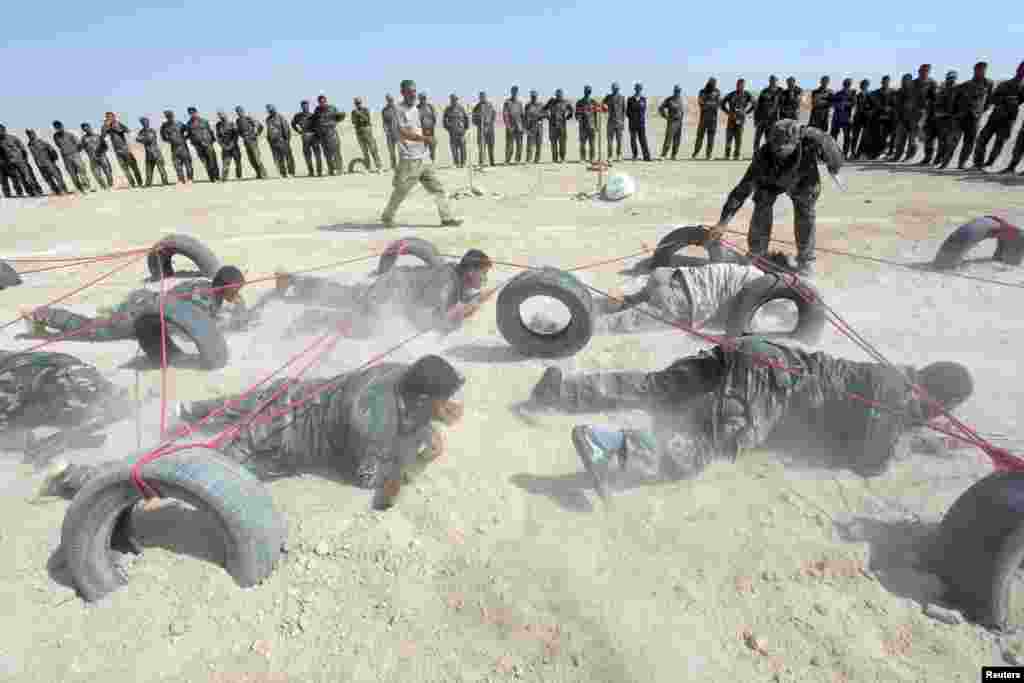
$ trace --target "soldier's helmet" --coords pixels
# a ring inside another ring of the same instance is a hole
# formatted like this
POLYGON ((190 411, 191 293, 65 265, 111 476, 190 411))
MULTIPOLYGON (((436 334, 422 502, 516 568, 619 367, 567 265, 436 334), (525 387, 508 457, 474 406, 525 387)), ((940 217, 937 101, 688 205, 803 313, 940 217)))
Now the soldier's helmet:
POLYGON ((772 151, 777 157, 785 158, 791 155, 796 149, 800 141, 802 131, 802 127, 797 121, 789 119, 785 119, 774 124, 769 135, 769 143, 772 151))
POLYGON ((563 89, 559 88, 555 90, 555 96, 557 97, 561 97, 565 94, 564 93, 563 89))

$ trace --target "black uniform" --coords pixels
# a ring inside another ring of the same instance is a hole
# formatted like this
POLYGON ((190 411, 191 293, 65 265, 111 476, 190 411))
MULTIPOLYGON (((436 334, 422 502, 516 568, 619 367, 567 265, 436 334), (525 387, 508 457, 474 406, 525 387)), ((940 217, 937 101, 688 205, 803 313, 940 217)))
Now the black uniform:
POLYGON ((856 99, 856 93, 852 90, 841 89, 833 94, 831 98, 832 118, 830 129, 830 133, 833 139, 838 141, 841 132, 843 139, 842 145, 844 157, 849 158, 853 143, 850 130, 852 114, 856 99))
POLYGON ((699 119, 692 159, 699 154, 705 139, 707 143, 705 148, 706 158, 710 159, 713 153, 714 143, 717 129, 721 95, 720 90, 710 84, 700 91, 698 96, 699 119))
POLYGON ((671 96, 662 101, 658 108, 659 115, 666 119, 666 130, 661 153, 661 159, 667 157, 671 149, 671 159, 676 159, 681 141, 683 128, 685 120, 686 104, 682 98, 681 89, 677 87, 671 96))
POLYGON ((526 133, 526 163, 540 163, 543 129, 545 117, 544 106, 537 98, 535 90, 531 94, 531 100, 524 106, 524 125, 526 133))
POLYGON ((130 149, 127 138, 130 131, 122 122, 118 121, 113 123, 105 123, 100 134, 108 139, 121 168, 132 187, 142 186, 142 178, 137 161, 130 149))
POLYGON ((225 117, 215 123, 215 131, 217 140, 220 145, 223 165, 223 180, 227 181, 230 175, 232 164, 234 162, 236 179, 240 180, 242 176, 242 167, 241 150, 239 144, 240 135, 236 124, 225 117))
POLYGON ((159 171, 163 185, 169 185, 164 159, 159 146, 159 138, 157 132, 149 126, 149 120, 144 118, 143 126, 136 137, 136 141, 144 147, 146 174, 146 188, 152 185, 154 168, 159 171))
POLYGON ((861 150, 868 159, 876 159, 887 151, 894 128, 896 113, 896 91, 890 88, 879 88, 869 94, 871 118, 867 140, 861 143, 861 150), (869 142, 866 150, 863 146, 869 142))
POLYGON ((59 195, 68 193, 67 187, 64 181, 62 173, 56 162, 59 158, 58 152, 51 144, 36 136, 34 132, 29 132, 28 137, 29 141, 27 146, 39 169, 41 174, 51 189, 53 194, 59 195))
POLYGON ((246 155, 258 178, 262 179, 266 177, 266 171, 261 159, 261 153, 259 147, 259 137, 263 132, 264 128, 263 124, 236 108, 236 118, 235 125, 246 150, 246 155))
POLYGON ((64 129, 55 130, 53 137, 54 142, 61 155, 66 170, 77 189, 83 193, 92 188, 82 162, 80 143, 76 136, 64 129))
POLYGON ((611 159, 614 142, 615 156, 616 160, 622 161, 622 141, 625 124, 626 112, 626 98, 615 88, 613 92, 607 95, 603 100, 603 104, 607 111, 607 156, 611 159))
POLYGON ((573 118, 573 108, 571 103, 560 96, 556 95, 556 97, 549 99, 544 108, 548 116, 548 124, 549 136, 552 152, 552 162, 561 163, 565 161, 567 149, 567 121, 573 118))
POLYGON ((314 112, 313 126, 325 155, 327 163, 329 175, 335 175, 343 172, 343 159, 340 147, 340 141, 336 126, 345 119, 346 114, 338 111, 332 104, 319 105, 314 112))
POLYGON ((187 136, 205 167, 210 181, 215 182, 220 179, 219 167, 214 144, 216 139, 214 131, 207 120, 201 117, 190 119, 186 127, 187 136))
POLYGON ((738 160, 743 142, 743 133, 747 116, 753 112, 755 106, 753 96, 745 90, 743 92, 735 91, 728 94, 721 102, 721 108, 727 115, 727 123, 724 158, 728 159, 735 143, 735 148, 732 158, 738 160))
POLYGON ((802 88, 794 85, 781 91, 780 98, 779 115, 780 119, 787 119, 798 120, 801 101, 803 92, 802 88))
POLYGON ((160 130, 160 138, 165 142, 170 145, 173 164, 180 183, 192 182, 194 178, 194 173, 191 152, 187 145, 187 130, 185 125, 172 119, 163 121, 160 130))
POLYGON ((516 163, 522 162, 523 142, 525 130, 524 105, 518 98, 518 90, 517 88, 503 104, 502 115, 505 128, 505 164, 511 163, 514 154, 516 163))
POLYGON ((993 110, 978 137, 974 153, 974 164, 978 169, 992 165, 1001 153, 1007 140, 1010 136, 1019 112, 1024 85, 1020 79, 1014 78, 1002 83, 993 90, 989 103, 993 110), (994 135, 996 139, 987 160, 984 155, 989 142, 994 135))
POLYGON ((647 110, 647 97, 637 92, 627 101, 627 117, 629 124, 630 138, 632 157, 634 161, 638 159, 638 142, 645 161, 651 161, 646 132, 647 110))
POLYGON ((925 128, 924 159, 921 164, 928 164, 934 161, 937 166, 943 168, 950 162, 956 143, 955 138, 954 119, 957 109, 958 89, 954 78, 948 80, 937 90, 935 100, 925 128), (951 143, 954 148, 950 148, 951 143), (936 150, 936 141, 938 145, 936 150))
POLYGON ((780 118, 780 109, 783 90, 777 86, 770 85, 759 93, 754 111, 755 133, 752 151, 756 152, 760 147, 762 138, 780 118))
POLYGON ((962 145, 959 157, 958 168, 963 169, 972 155, 978 132, 978 125, 982 116, 989 104, 989 100, 993 93, 993 82, 987 78, 979 79, 973 78, 958 86, 957 106, 958 110, 954 120, 954 135, 958 142, 962 138, 962 145))
POLYGON ((598 101, 590 96, 591 91, 588 85, 584 91, 584 97, 576 101, 575 108, 575 117, 577 121, 581 161, 595 161, 597 157, 595 149, 598 124, 595 109, 598 105, 598 101))
POLYGON ((266 126, 267 136, 277 168, 281 177, 295 176, 295 162, 290 143, 291 127, 284 117, 275 110, 269 114, 266 120, 266 126))
POLYGON ((95 178, 102 189, 110 189, 113 184, 112 169, 108 156, 107 158, 108 147, 104 139, 90 129, 83 131, 83 136, 81 140, 81 150, 85 152, 89 160, 91 169, 95 178))
MULTIPOLYGON (((28 153, 23 143, 17 138, 4 130, 0 130, 0 165, 4 166, 7 174, 17 179, 23 189, 31 196, 38 196, 42 194, 42 189, 39 185, 28 159, 28 153)), ((5 196, 10 196, 5 187, 5 196)))
POLYGON ((851 153, 854 158, 860 158, 862 154, 862 141, 870 138, 870 128, 872 117, 872 100, 869 92, 863 89, 858 90, 854 97, 854 112, 850 129, 851 143, 851 153))
POLYGON ((811 92, 811 110, 808 124, 826 132, 829 130, 829 115, 831 111, 832 103, 834 92, 829 87, 819 87, 811 92))
POLYGON ((443 115, 443 126, 449 135, 450 149, 454 165, 458 168, 464 168, 467 159, 465 138, 470 125, 470 119, 462 105, 457 101, 445 108, 443 115))
POLYGON ((303 153, 310 178, 314 175, 313 159, 315 155, 316 167, 316 176, 322 176, 322 147, 312 126, 313 114, 309 111, 300 111, 293 116, 291 124, 293 130, 301 136, 303 153))

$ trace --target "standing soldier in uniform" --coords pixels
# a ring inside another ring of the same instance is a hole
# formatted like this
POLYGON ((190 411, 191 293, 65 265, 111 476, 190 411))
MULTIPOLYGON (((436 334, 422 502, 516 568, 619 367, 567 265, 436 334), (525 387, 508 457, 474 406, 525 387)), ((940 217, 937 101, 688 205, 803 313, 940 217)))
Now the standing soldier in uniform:
POLYGON ((853 159, 860 159, 862 155, 862 140, 871 138, 869 130, 872 118, 872 102, 870 96, 870 83, 869 79, 864 79, 859 83, 859 88, 854 97, 854 113, 850 130, 851 138, 851 153, 853 159))
POLYGON ((258 178, 263 180, 267 175, 261 157, 259 146, 259 136, 265 131, 262 123, 247 115, 243 107, 237 105, 235 109, 236 115, 235 125, 246 150, 246 155, 258 178))
POLYGON ((314 113, 314 126, 327 161, 329 176, 343 173, 343 159, 340 147, 340 140, 335 127, 344 120, 346 114, 337 110, 334 106, 329 104, 325 95, 319 95, 318 100, 318 105, 314 113))
POLYGON ((735 90, 727 95, 721 102, 721 108, 727 115, 727 123, 724 160, 729 160, 732 149, 732 144, 735 143, 735 149, 732 158, 739 161, 743 139, 743 133, 747 116, 754 110, 754 103, 753 96, 745 90, 745 79, 737 79, 735 90))
POLYGON ((958 111, 954 119, 954 140, 958 143, 961 138, 963 142, 959 157, 958 170, 964 170, 967 162, 972 156, 978 132, 979 122, 988 105, 988 101, 993 92, 993 82, 985 76, 988 66, 987 62, 977 62, 974 67, 974 74, 972 79, 960 84, 957 100, 958 111))
POLYGON ((604 98, 603 103, 608 115, 607 124, 607 155, 610 160, 612 156, 613 142, 615 143, 615 161, 622 161, 622 141, 625 124, 626 106, 626 98, 620 92, 620 87, 617 82, 611 84, 611 93, 604 98))
POLYGON ((567 121, 573 118, 573 107, 564 97, 563 89, 559 88, 555 91, 555 96, 545 104, 545 110, 548 116, 548 127, 552 153, 552 162, 557 163, 562 163, 566 160, 567 148, 567 121))
POLYGON ((424 135, 430 138, 428 146, 430 157, 432 163, 436 162, 436 139, 434 134, 436 128, 437 116, 436 109, 433 104, 429 102, 427 93, 420 93, 418 106, 420 113, 420 122, 424 135))
POLYGON ((89 160, 91 169, 95 178, 102 189, 111 189, 113 184, 112 169, 107 154, 108 148, 104 139, 95 133, 89 123, 83 122, 81 128, 83 135, 80 145, 81 150, 85 152, 89 160))
POLYGON ((292 130, 301 137, 303 154, 307 167, 309 177, 314 177, 313 157, 315 153, 316 165, 316 176, 322 176, 322 150, 316 135, 312 128, 312 115, 309 100, 303 100, 300 104, 300 111, 293 116, 291 123, 292 130))
POLYGON ((782 92, 778 85, 777 76, 771 75, 769 79, 769 85, 759 93, 754 113, 755 131, 753 146, 753 152, 757 151, 760 147, 762 139, 775 123, 779 120, 782 92))
POLYGON ((276 110, 276 106, 272 104, 266 104, 267 115, 266 124, 267 137, 277 169, 281 178, 295 177, 295 162, 290 142, 291 134, 291 127, 285 118, 276 110))
POLYGON ((796 83, 795 77, 789 76, 786 81, 787 85, 786 89, 781 92, 779 112, 780 119, 787 119, 798 120, 803 91, 796 83))
POLYGON ((861 152, 870 160, 875 160, 885 153, 892 128, 892 124, 895 114, 895 93, 890 86, 891 78, 888 74, 881 79, 880 88, 873 91, 869 94, 871 118, 867 140, 861 143, 861 152), (864 147, 866 143, 870 143, 865 151, 864 147))
POLYGON ((695 145, 691 158, 696 158, 706 137, 707 143, 705 151, 707 160, 711 160, 718 123, 718 117, 721 95, 720 91, 717 87, 717 79, 712 77, 708 81, 706 85, 698 94, 698 109, 700 113, 695 145))
POLYGON ((924 130, 935 101, 937 86, 936 82, 930 76, 931 64, 923 64, 919 66, 918 77, 912 81, 910 89, 909 102, 905 103, 903 108, 906 118, 904 125, 904 132, 907 137, 907 151, 903 161, 910 162, 916 155, 918 147, 918 140, 924 138, 924 130))
POLYGON ((361 98, 355 97, 353 101, 354 105, 351 118, 356 134, 357 141, 362 152, 365 167, 369 172, 370 168, 371 156, 377 173, 383 171, 376 142, 373 133, 372 127, 371 112, 365 107, 361 98))
POLYGON ((627 117, 629 124, 631 149, 633 162, 638 159, 638 141, 645 161, 650 162, 651 160, 646 133, 647 109, 647 98, 642 93, 643 85, 637 82, 634 87, 634 95, 630 97, 627 103, 627 117))
POLYGON ((829 116, 832 104, 832 100, 833 92, 830 87, 830 77, 826 75, 821 77, 819 87, 811 91, 811 111, 808 125, 818 128, 820 130, 827 132, 829 128, 829 116))
POLYGON ((222 178, 225 183, 229 180, 232 163, 234 161, 236 180, 240 180, 242 176, 242 168, 241 151, 239 145, 239 133, 236 124, 229 120, 224 110, 217 110, 218 121, 215 125, 216 138, 222 149, 223 173, 222 178))
POLYGON ((844 158, 849 159, 851 151, 851 137, 850 133, 851 117, 856 95, 852 89, 852 78, 844 78, 842 85, 842 89, 834 94, 831 99, 832 117, 830 134, 834 140, 838 141, 839 134, 842 133, 843 139, 842 143, 844 158))
POLYGON ((208 121, 200 116, 195 107, 188 107, 188 111, 190 118, 187 128, 187 136, 195 149, 198 156, 204 165, 210 182, 217 182, 219 178, 219 168, 214 146, 215 138, 214 132, 208 121))
POLYGON ((54 130, 53 140, 62 157, 65 168, 78 191, 84 194, 89 190, 95 191, 91 186, 81 159, 81 151, 80 142, 74 134, 66 131, 61 121, 53 121, 52 125, 54 130))
POLYGON ((584 89, 583 97, 575 103, 575 115, 578 125, 580 152, 580 163, 588 161, 592 162, 596 160, 595 148, 597 131, 597 115, 594 111, 598 104, 597 100, 591 97, 592 91, 591 86, 587 85, 584 89))
POLYGON ((670 149, 672 161, 676 159, 681 141, 682 132, 685 121, 686 104, 682 94, 681 86, 675 85, 671 96, 662 101, 657 110, 659 115, 666 120, 666 131, 660 158, 663 160, 669 155, 670 149))
POLYGON ((484 157, 486 148, 491 167, 495 165, 494 156, 496 111, 491 103, 487 99, 486 93, 482 91, 479 94, 479 100, 472 112, 472 122, 477 128, 477 138, 479 154, 479 166, 484 166, 484 157))
POLYGON ((539 101, 537 90, 530 90, 530 101, 524 106, 524 125, 526 133, 526 163, 540 164, 543 127, 545 118, 544 105, 539 101))
POLYGON ((106 112, 105 119, 100 136, 108 138, 124 174, 129 181, 131 187, 142 187, 142 178, 137 161, 130 149, 127 138, 130 131, 123 123, 119 121, 113 112, 106 112))
POLYGON ((187 130, 185 125, 176 121, 172 110, 164 110, 165 120, 160 129, 160 136, 162 140, 170 145, 172 159, 179 183, 193 182, 194 173, 191 153, 186 143, 187 137, 187 130))
POLYGON ((924 159, 917 165, 926 166, 933 163, 943 169, 952 155, 952 150, 948 149, 953 132, 953 120, 956 110, 956 99, 958 95, 957 82, 958 74, 954 69, 946 73, 946 79, 942 86, 937 89, 935 99, 925 127, 924 159), (936 151, 936 140, 939 144, 936 151))
POLYGON ((159 145, 159 138, 157 132, 150 127, 150 120, 146 117, 140 117, 141 128, 136 137, 136 142, 143 146, 145 158, 146 176, 145 187, 152 187, 154 167, 158 169, 164 186, 169 185, 165 164, 159 145))
POLYGON ((386 103, 381 112, 387 147, 391 164, 391 170, 395 170, 397 167, 396 146, 398 142, 398 133, 395 102, 392 95, 386 94, 386 103))
POLYGON ((515 160, 518 165, 522 160, 522 149, 524 133, 524 122, 523 118, 524 110, 522 102, 518 98, 519 86, 513 86, 510 90, 510 96, 503 104, 502 113, 503 123, 505 127, 505 161, 506 165, 511 163, 514 147, 515 160))
POLYGON ((20 198, 24 196, 24 189, 21 183, 19 174, 10 166, 7 163, 2 152, 0 152, 0 187, 5 198, 11 199, 13 194, 20 198))
POLYGON ((992 110, 987 122, 978 137, 974 153, 974 167, 979 170, 991 166, 1002 152, 1006 141, 1010 136, 1019 111, 1024 83, 1024 61, 1018 67, 1014 78, 1002 82, 993 91, 988 103, 992 110), (987 159, 985 159, 986 148, 993 135, 995 135, 995 143, 987 159))
POLYGON ((35 176, 28 159, 28 153, 23 143, 16 137, 7 133, 5 126, 0 125, 0 164, 6 164, 9 173, 18 179, 26 192, 31 196, 40 196, 44 193, 35 176))
POLYGON ((32 155, 41 174, 55 195, 61 195, 68 194, 68 190, 63 178, 63 174, 57 164, 59 156, 55 148, 49 143, 37 136, 35 130, 29 129, 25 131, 28 141, 27 146, 32 155))
POLYGON ((1011 160, 1007 166, 998 173, 1008 175, 1015 173, 1015 169, 1024 157, 1024 125, 1019 129, 1012 153, 1011 160))
MULTIPOLYGON (((456 94, 452 93, 450 97, 450 103, 443 113, 443 126, 449 135, 451 155, 456 168, 464 168, 466 163, 466 144, 465 137, 470 125, 469 117, 456 94)), ((395 106, 391 101, 391 107, 395 106)))
MULTIPOLYGON (((396 109, 400 140, 399 144, 400 164, 393 178, 393 191, 381 217, 384 227, 394 227, 394 216, 402 202, 415 185, 419 183, 434 197, 443 227, 457 227, 463 223, 453 215, 445 190, 429 160, 429 154, 426 146, 430 139, 423 132, 419 119, 420 111, 416 105, 416 84, 411 80, 403 80, 400 85, 403 101, 396 109)), ((493 130, 494 110, 487 102, 491 114, 492 136, 491 148, 493 151, 493 130)), ((481 93, 482 104, 486 103, 485 94, 481 93)))

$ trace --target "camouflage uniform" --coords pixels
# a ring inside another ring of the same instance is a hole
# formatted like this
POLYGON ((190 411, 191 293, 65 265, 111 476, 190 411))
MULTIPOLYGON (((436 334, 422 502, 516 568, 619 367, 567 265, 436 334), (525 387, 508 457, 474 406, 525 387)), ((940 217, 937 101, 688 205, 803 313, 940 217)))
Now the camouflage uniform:
POLYGON ((266 119, 266 134, 279 175, 283 178, 295 177, 295 161, 290 142, 292 130, 286 119, 274 109, 268 112, 266 119))
POLYGON ((76 136, 65 129, 55 130, 53 137, 54 142, 61 155, 66 170, 73 183, 82 194, 91 189, 88 177, 81 159, 81 148, 80 143, 76 136))
POLYGON ((470 125, 469 117, 462 105, 456 100, 444 109, 443 116, 443 125, 449 136, 451 156, 456 167, 461 169, 465 166, 467 158, 465 137, 470 125))
POLYGON ((266 178, 267 174, 261 159, 261 154, 259 146, 259 137, 264 131, 263 123, 254 119, 236 107, 236 115, 235 126, 246 150, 246 155, 258 178, 266 178))
POLYGON ((823 131, 828 132, 829 128, 829 117, 832 106, 833 90, 825 85, 823 85, 811 91, 811 110, 808 125, 815 127, 823 131))
POLYGON ((292 119, 291 124, 292 129, 301 137, 303 154, 306 164, 309 178, 314 176, 314 169, 313 160, 315 155, 316 167, 315 176, 322 176, 323 156, 323 151, 312 125, 313 114, 308 109, 308 103, 302 103, 306 109, 295 114, 292 119))
POLYGON ((754 153, 760 148, 761 140, 779 119, 782 91, 777 85, 770 85, 759 93, 754 111, 755 131, 753 149, 754 153))
POLYGON ((524 125, 526 133, 526 163, 540 163, 543 129, 543 125, 545 118, 544 106, 537 98, 537 91, 531 91, 531 100, 524 106, 524 125))
POLYGON ((567 153, 567 129, 566 122, 574 117, 573 106, 561 96, 561 91, 557 91, 555 97, 549 99, 544 108, 548 117, 548 128, 552 154, 552 162, 561 163, 565 161, 567 153))
POLYGON ((239 132, 236 124, 228 119, 225 114, 215 125, 216 138, 221 148, 221 154, 223 165, 223 174, 222 179, 225 181, 229 180, 232 164, 234 162, 236 180, 240 180, 242 176, 242 167, 241 150, 239 146, 239 132))
POLYGON ((831 98, 832 116, 830 134, 832 138, 837 141, 841 131, 843 136, 843 141, 842 145, 844 158, 849 158, 851 150, 851 139, 850 132, 851 116, 855 101, 855 93, 848 87, 844 85, 844 88, 833 94, 831 98))
POLYGON ((682 95, 682 88, 676 85, 672 95, 661 102, 658 108, 658 114, 666 120, 666 131, 661 154, 661 158, 666 158, 671 148, 671 159, 676 159, 681 141, 682 132, 685 124, 686 104, 682 95))
POLYGON ((8 173, 16 177, 30 196, 38 196, 42 194, 42 189, 37 180, 28 159, 28 153, 23 143, 5 130, 0 130, 0 164, 5 165, 8 173))
POLYGON ((721 110, 727 114, 727 122, 724 159, 728 159, 734 142, 735 148, 733 159, 739 160, 743 141, 743 133, 747 116, 753 112, 755 106, 753 97, 749 92, 736 90, 726 95, 721 102, 721 110))
POLYGON ((108 148, 104 139, 89 129, 83 131, 83 136, 80 143, 82 151, 86 153, 94 176, 102 189, 110 189, 113 183, 112 168, 107 155, 108 148))
POLYGON ((502 117, 505 128, 505 165, 511 163, 514 149, 515 160, 517 164, 522 162, 523 142, 525 129, 524 124, 524 105, 518 98, 518 87, 512 89, 511 97, 503 103, 502 112, 502 117))
POLYGON ((871 100, 868 89, 870 83, 865 80, 860 83, 859 89, 855 94, 853 99, 854 111, 850 132, 851 141, 850 152, 854 158, 860 158, 862 141, 870 136, 869 129, 872 119, 871 100))
POLYGON ((432 103, 428 102, 425 95, 421 94, 418 106, 420 114, 420 121, 423 134, 431 137, 431 141, 428 145, 431 163, 436 161, 436 150, 437 144, 434 136, 437 120, 437 114, 436 109, 432 103))
POLYGON ((698 155, 706 137, 707 143, 705 150, 707 159, 711 158, 713 151, 715 137, 717 129, 721 94, 719 90, 712 82, 698 93, 699 120, 694 149, 692 159, 698 155))
POLYGON ((612 156, 613 144, 614 142, 615 158, 618 162, 622 160, 622 141, 626 116, 626 97, 619 93, 619 85, 614 83, 612 92, 605 97, 602 103, 607 110, 607 153, 609 160, 612 156))
POLYGON ((479 165, 484 166, 485 149, 491 166, 495 165, 494 156, 496 111, 490 101, 479 101, 472 110, 472 122, 477 128, 477 139, 479 155, 479 165))
POLYGON ((127 138, 130 131, 121 121, 106 122, 101 130, 101 135, 108 139, 121 168, 124 174, 129 181, 131 187, 142 187, 142 178, 137 161, 129 146, 127 138))
POLYGON ((87 424, 98 429, 125 417, 131 409, 125 391, 118 388, 100 374, 97 368, 67 354, 48 352, 0 352, 0 433, 27 431, 44 426, 74 428, 87 424))
POLYGON ((332 104, 319 105, 314 112, 314 129, 317 133, 327 161, 329 175, 335 175, 343 172, 343 158, 340 147, 340 140, 338 136, 336 126, 344 120, 346 114, 337 110, 332 104))
POLYGON ((909 119, 906 125, 910 138, 905 160, 909 161, 917 154, 917 141, 925 137, 925 128, 929 121, 930 113, 933 109, 937 90, 937 84, 933 78, 923 78, 919 76, 912 82, 912 104, 906 109, 909 119))
POLYGON ((157 132, 149 126, 149 120, 144 118, 141 122, 142 127, 136 137, 136 142, 142 145, 144 149, 146 173, 146 188, 152 185, 154 168, 158 169, 163 185, 169 185, 164 159, 159 146, 159 138, 157 132))
POLYGON ((203 163, 208 175, 210 182, 219 181, 220 177, 218 162, 214 144, 216 138, 213 130, 208 121, 200 116, 190 120, 186 126, 187 138, 192 144, 198 156, 203 163))
POLYGON ((731 349, 719 346, 679 360, 657 372, 600 372, 564 377, 556 404, 566 411, 579 412, 642 409, 652 413, 653 430, 625 430, 625 445, 620 454, 636 473, 652 480, 674 480, 696 476, 713 460, 735 461, 744 451, 761 446, 771 437, 796 437, 806 443, 810 428, 813 445, 821 445, 836 467, 848 468, 862 476, 876 476, 884 472, 895 453, 898 440, 909 428, 920 423, 924 410, 899 371, 877 363, 856 362, 792 348, 757 337, 744 337, 731 349), (850 392, 887 407, 884 411, 850 399, 850 392), (693 382, 695 375, 708 378, 711 390, 704 394, 693 382))
POLYGON ((780 94, 779 115, 779 119, 787 119, 798 120, 803 90, 794 84, 791 88, 787 83, 787 88, 782 90, 780 94))
MULTIPOLYGON (((390 102, 383 108, 381 112, 385 137, 392 169, 396 169, 398 165, 396 153, 396 147, 398 143, 398 132, 395 103, 390 102)), ((463 164, 465 161, 465 154, 463 154, 463 164)))
POLYGON ((598 121, 598 115, 594 110, 598 105, 598 101, 590 96, 592 91, 589 85, 584 88, 584 97, 576 101, 575 108, 575 117, 577 121, 580 150, 580 161, 593 161, 597 159, 595 150, 598 121))
POLYGON ((371 167, 371 157, 377 171, 383 170, 372 128, 371 111, 364 107, 355 107, 351 113, 351 120, 355 129, 357 141, 360 147, 367 170, 371 167))
POLYGON ((27 146, 29 151, 32 155, 41 174, 54 195, 68 194, 68 190, 63 178, 63 174, 57 164, 59 156, 55 148, 49 143, 35 135, 34 131, 30 131, 28 135, 29 142, 27 146))
POLYGON ((595 319, 594 330, 598 333, 626 333, 665 328, 666 324, 680 323, 700 327, 710 324, 723 324, 727 319, 735 298, 748 283, 765 274, 755 267, 729 263, 713 263, 705 266, 690 268, 656 268, 648 278, 642 290, 635 294, 625 296, 622 309, 600 315, 595 319))
POLYGON ((749 228, 748 245, 751 254, 763 256, 767 253, 773 224, 773 207, 778 196, 784 193, 790 196, 794 206, 795 233, 798 262, 802 265, 814 262, 816 205, 821 189, 818 161, 822 159, 832 173, 837 173, 843 165, 842 152, 831 137, 816 128, 803 126, 787 119, 776 124, 770 136, 785 134, 788 141, 796 142, 796 149, 790 157, 779 160, 769 145, 764 145, 755 154, 744 176, 729 195, 721 214, 721 223, 729 223, 750 195, 754 194, 754 209, 749 228))
POLYGON ((988 105, 993 92, 993 82, 987 78, 973 78, 958 85, 957 113, 954 117, 954 130, 953 137, 958 145, 962 138, 962 145, 959 157, 958 168, 963 169, 972 155, 978 132, 978 124, 988 105))
POLYGON ((172 160, 179 183, 192 182, 194 178, 194 172, 191 153, 186 143, 187 137, 186 126, 172 119, 168 119, 161 124, 160 133, 161 139, 171 147, 172 160))
POLYGON ((983 168, 992 165, 1001 153, 1007 140, 1010 136, 1019 112, 1024 85, 1019 77, 1002 82, 995 87, 989 101, 992 110, 986 123, 978 136, 974 152, 974 167, 983 168), (995 143, 986 160, 984 157, 989 141, 995 135, 995 143))
POLYGON ((930 164, 933 160, 936 165, 942 167, 947 164, 952 155, 953 150, 949 148, 954 132, 953 118, 956 112, 956 100, 958 96, 956 81, 957 73, 950 72, 942 86, 938 88, 925 127, 924 158, 920 164, 925 165, 930 164), (936 141, 939 145, 936 151, 936 141))
POLYGON ((631 151, 633 160, 636 161, 638 157, 638 142, 645 161, 651 161, 646 132, 647 112, 647 98, 641 94, 643 87, 635 87, 635 94, 628 99, 626 112, 629 123, 631 151))

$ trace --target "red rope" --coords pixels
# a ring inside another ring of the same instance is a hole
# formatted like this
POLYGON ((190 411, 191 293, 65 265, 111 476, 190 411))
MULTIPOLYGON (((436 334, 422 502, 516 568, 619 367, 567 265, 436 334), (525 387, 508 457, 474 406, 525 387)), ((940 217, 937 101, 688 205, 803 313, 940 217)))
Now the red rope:
POLYGON ((113 259, 131 256, 146 253, 152 250, 152 247, 146 247, 92 256, 66 257, 17 257, 5 258, 2 260, 12 263, 51 263, 95 260, 104 259, 113 259))

